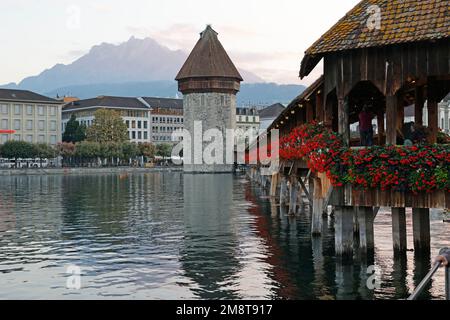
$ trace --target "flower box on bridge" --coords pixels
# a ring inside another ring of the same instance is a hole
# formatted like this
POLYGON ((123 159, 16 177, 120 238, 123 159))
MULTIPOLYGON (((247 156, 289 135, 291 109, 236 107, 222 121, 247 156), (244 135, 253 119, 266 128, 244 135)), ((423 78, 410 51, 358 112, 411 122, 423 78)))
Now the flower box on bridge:
POLYGON ((402 192, 390 190, 373 189, 359 189, 350 185, 346 185, 343 187, 336 187, 330 200, 330 204, 338 206, 372 207, 386 207, 401 208, 405 207, 418 208, 435 208, 446 209, 450 208, 450 193, 443 190, 435 190, 431 192, 402 192))

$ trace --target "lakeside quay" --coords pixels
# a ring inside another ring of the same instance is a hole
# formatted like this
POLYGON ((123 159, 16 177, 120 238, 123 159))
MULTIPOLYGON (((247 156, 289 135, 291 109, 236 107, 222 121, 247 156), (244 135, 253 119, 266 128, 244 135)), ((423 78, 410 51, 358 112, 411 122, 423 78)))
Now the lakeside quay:
POLYGON ((9 176, 32 175, 75 175, 98 174, 123 173, 131 173, 129 174, 138 173, 167 172, 178 172, 182 171, 182 167, 164 167, 146 168, 124 167, 108 167, 104 168, 40 168, 18 169, 0 169, 0 176, 9 176))

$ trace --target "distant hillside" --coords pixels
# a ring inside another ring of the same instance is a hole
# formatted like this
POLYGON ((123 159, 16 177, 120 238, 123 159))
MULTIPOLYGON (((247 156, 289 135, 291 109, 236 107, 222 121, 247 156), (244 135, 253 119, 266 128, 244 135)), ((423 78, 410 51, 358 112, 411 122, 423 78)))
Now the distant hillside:
MULTIPOLYGON (((161 45, 151 38, 139 39, 132 37, 126 42, 117 45, 105 43, 92 47, 90 51, 69 65, 57 64, 35 76, 27 77, 17 85, 13 83, 8 84, 2 87, 27 89, 41 93, 49 92, 58 88, 71 86, 88 85, 103 83, 145 82, 152 81, 173 81, 176 75, 187 57, 187 53, 180 50, 175 51, 161 45)), ((247 83, 264 82, 260 77, 246 70, 239 70, 247 83)))
MULTIPOLYGON (((137 82, 115 83, 92 84, 88 85, 69 86, 50 91, 44 93, 48 96, 52 97, 69 95, 81 98, 86 98, 95 97, 101 95, 129 96, 133 97, 140 96, 174 97, 181 96, 177 89, 177 83, 173 81, 152 81, 150 82, 137 82)), ((300 85, 280 85, 272 83, 265 83, 249 84, 243 83, 237 97, 238 99, 238 105, 247 105, 251 104, 266 105, 278 102, 287 104, 306 88, 300 85)))

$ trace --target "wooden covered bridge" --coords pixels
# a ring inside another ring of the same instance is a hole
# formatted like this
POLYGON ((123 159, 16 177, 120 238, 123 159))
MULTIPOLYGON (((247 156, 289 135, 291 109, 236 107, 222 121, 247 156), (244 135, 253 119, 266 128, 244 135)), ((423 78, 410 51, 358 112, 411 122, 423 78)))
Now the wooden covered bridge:
MULTIPOLYGON (((397 145, 403 128, 405 107, 413 105, 415 126, 423 125, 423 115, 425 103, 428 111, 427 142, 430 146, 438 141, 438 104, 450 91, 450 31, 449 4, 447 0, 409 1, 363 0, 307 50, 301 64, 300 77, 305 78, 323 60, 323 75, 299 96, 291 102, 284 112, 276 119, 268 130, 279 129, 280 137, 288 136, 295 127, 314 121, 321 122, 328 128, 341 135, 344 147, 360 149, 360 138, 351 134, 350 125, 358 123, 358 116, 364 106, 368 107, 376 118, 375 144, 380 146, 397 145)), ((334 207, 336 254, 344 256, 353 254, 353 235, 355 211, 359 228, 360 249, 366 252, 374 249, 373 222, 379 207, 390 207, 392 214, 392 228, 395 253, 407 252, 405 207, 412 208, 415 251, 430 251, 430 208, 450 208, 450 194, 447 190, 435 189, 425 192, 372 188, 360 188, 350 183, 333 187, 327 175, 322 173, 312 173, 304 159, 291 160, 280 158, 280 170, 270 177, 259 177, 259 165, 251 167, 250 176, 270 185, 271 196, 280 195, 280 205, 289 204, 291 214, 297 211, 297 193, 304 193, 309 200, 312 211, 312 234, 320 235, 322 214, 330 204, 334 207), (289 185, 289 196, 287 197, 287 180, 289 185)), ((449 156, 442 161, 446 162, 447 178, 449 156)), ((259 141, 253 146, 258 147, 259 141)))

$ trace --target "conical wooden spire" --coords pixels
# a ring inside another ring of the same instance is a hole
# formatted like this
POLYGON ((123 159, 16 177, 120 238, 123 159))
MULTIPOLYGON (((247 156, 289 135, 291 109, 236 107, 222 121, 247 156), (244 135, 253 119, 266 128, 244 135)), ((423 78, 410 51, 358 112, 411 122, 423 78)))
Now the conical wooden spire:
POLYGON ((200 38, 176 77, 177 81, 193 78, 225 78, 234 79, 238 81, 243 81, 242 77, 228 55, 217 37, 218 33, 214 31, 209 24, 204 31, 200 34, 200 38))

